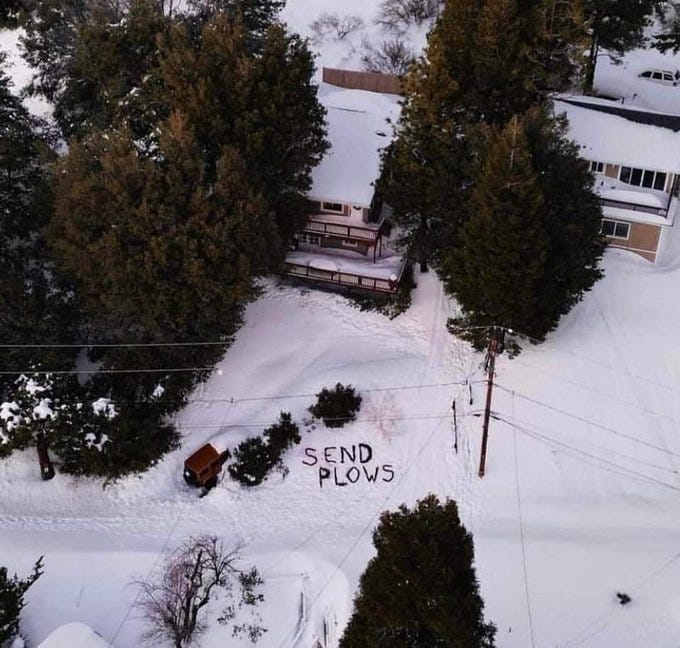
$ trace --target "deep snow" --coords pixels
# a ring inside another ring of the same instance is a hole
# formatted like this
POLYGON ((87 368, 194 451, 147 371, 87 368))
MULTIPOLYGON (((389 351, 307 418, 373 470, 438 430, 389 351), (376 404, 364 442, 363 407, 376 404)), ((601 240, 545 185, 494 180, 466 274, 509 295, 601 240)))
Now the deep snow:
MULTIPOLYGON (((381 511, 432 493, 455 498, 475 539, 477 568, 488 617, 497 623, 500 648, 553 647, 677 648, 680 642, 679 463, 680 344, 674 334, 680 317, 680 235, 675 227, 668 231, 662 257, 656 267, 626 252, 608 251, 605 256, 606 276, 540 348, 529 347, 515 360, 498 361, 486 478, 477 478, 481 420, 471 415, 483 407, 482 357, 448 334, 443 326, 453 310, 433 275, 418 275, 413 307, 394 321, 354 309, 341 296, 269 284, 262 298, 248 307, 246 324, 219 368, 177 420, 184 435, 183 447, 146 474, 108 486, 58 475, 52 482, 41 483, 34 453, 26 452, 0 463, 0 557, 9 568, 26 574, 38 555, 45 554, 46 572, 29 593, 23 628, 34 645, 63 623, 84 621, 118 648, 138 647, 143 624, 131 607, 136 595, 131 579, 158 572, 164 555, 188 535, 208 532, 246 543, 243 560, 257 564, 266 578, 263 622, 269 629, 261 647, 311 647, 325 620, 337 636, 350 611, 352 594, 372 549, 369 535, 381 511), (339 431, 307 428, 301 446, 287 454, 288 476, 273 475, 263 486, 247 491, 227 479, 202 500, 182 482, 181 467, 185 457, 210 439, 233 444, 273 422, 281 410, 289 410, 301 422, 316 390, 339 380, 353 383, 366 397, 358 421, 339 431), (305 466, 305 448, 370 443, 376 466, 393 466, 395 479, 342 486, 319 481, 318 466, 305 466), (456 455, 450 409, 456 397, 460 451, 456 455), (616 591, 629 593, 633 601, 623 608, 616 601, 616 591)), ((285 17, 303 31, 319 11, 338 9, 335 2, 290 0, 285 17)), ((356 35, 354 50, 344 42, 323 44, 320 62, 334 65, 357 60, 356 35)), ((201 644, 205 648, 238 645, 215 623, 201 644)), ((377 4, 352 1, 345 10, 365 16, 369 32, 377 4)))

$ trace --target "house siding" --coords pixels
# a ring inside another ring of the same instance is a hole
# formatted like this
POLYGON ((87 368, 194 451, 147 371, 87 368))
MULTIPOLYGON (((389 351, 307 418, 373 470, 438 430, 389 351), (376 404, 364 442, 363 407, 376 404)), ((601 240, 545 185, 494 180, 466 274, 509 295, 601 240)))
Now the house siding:
POLYGON ((627 249, 635 253, 652 262, 655 262, 661 231, 661 226, 648 224, 636 223, 630 223, 629 239, 625 240, 611 237, 608 237, 609 243, 612 248, 627 249))
POLYGON ((323 248, 350 250, 366 256, 371 248, 367 243, 357 242, 357 246, 345 246, 342 239, 329 237, 322 237, 320 247, 323 248))
POLYGON ((391 74, 361 71, 348 70, 324 67, 322 74, 323 82, 336 86, 351 89, 356 89, 388 94, 395 94, 399 95, 403 93, 403 81, 399 76, 391 74))

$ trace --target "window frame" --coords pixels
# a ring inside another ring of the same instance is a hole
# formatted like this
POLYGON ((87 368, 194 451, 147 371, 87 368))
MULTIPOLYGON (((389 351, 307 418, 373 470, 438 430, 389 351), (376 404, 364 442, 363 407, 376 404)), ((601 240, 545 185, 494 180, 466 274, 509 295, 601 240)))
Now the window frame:
POLYGON ((668 176, 667 172, 660 171, 635 167, 623 166, 619 166, 618 180, 633 187, 648 188, 657 191, 665 192, 668 176), (646 176, 648 177, 651 173, 651 185, 647 186, 643 183, 646 176), (663 188, 657 189, 657 180, 663 176, 663 188), (633 182, 636 176, 640 182, 633 182))
POLYGON ((335 214, 340 215, 345 215, 344 210, 344 204, 336 202, 331 202, 321 201, 321 211, 335 214), (340 209, 333 209, 337 206, 340 209))
POLYGON ((343 239, 342 242, 343 247, 352 248, 356 249, 357 247, 358 249, 358 241, 353 241, 349 239, 343 239))
POLYGON ((589 168, 591 172, 596 173, 603 174, 605 169, 605 165, 602 161, 589 160, 589 168))
POLYGON ((609 238, 621 240, 630 240, 630 235, 631 223, 625 221, 621 221, 608 218, 602 218, 601 234, 609 238), (605 223, 611 223, 613 226, 613 234, 608 234, 604 231, 605 223), (617 230, 620 226, 626 228, 626 235, 624 236, 617 234, 617 230))

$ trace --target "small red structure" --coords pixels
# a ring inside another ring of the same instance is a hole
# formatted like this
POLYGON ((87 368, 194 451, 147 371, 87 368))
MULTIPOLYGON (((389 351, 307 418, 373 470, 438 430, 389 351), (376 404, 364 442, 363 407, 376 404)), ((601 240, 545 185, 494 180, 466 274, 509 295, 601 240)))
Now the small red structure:
POLYGON ((218 476, 222 470, 222 466, 230 456, 230 452, 227 450, 220 452, 210 444, 208 443, 195 452, 185 461, 184 468, 184 478, 187 483, 192 486, 211 488, 216 485, 218 476))

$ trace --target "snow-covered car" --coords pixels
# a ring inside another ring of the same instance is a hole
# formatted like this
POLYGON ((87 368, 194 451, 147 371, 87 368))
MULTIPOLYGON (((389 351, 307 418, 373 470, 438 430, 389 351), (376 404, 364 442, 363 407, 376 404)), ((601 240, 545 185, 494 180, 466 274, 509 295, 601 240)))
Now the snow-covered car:
POLYGON ((643 71, 639 74, 639 78, 656 83, 669 86, 677 86, 680 80, 680 71, 672 72, 668 70, 652 69, 643 71))

